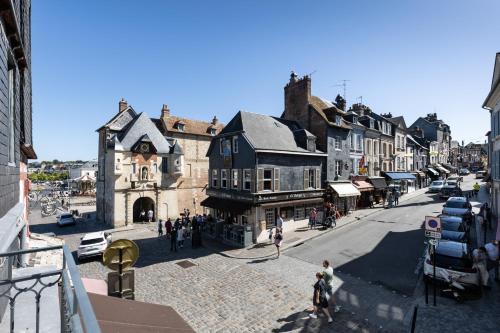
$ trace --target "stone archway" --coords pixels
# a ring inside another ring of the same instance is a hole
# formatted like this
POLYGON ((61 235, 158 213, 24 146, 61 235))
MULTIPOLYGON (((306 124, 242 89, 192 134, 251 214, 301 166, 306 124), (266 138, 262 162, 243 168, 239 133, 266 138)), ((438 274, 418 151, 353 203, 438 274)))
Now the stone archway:
POLYGON ((148 221, 148 219, 147 215, 149 210, 153 211, 153 217, 152 221, 155 221, 156 216, 155 215, 155 205, 154 200, 148 197, 140 197, 134 202, 133 207, 133 222, 143 222, 148 221), (141 217, 141 212, 144 211, 145 215, 145 217, 141 217))

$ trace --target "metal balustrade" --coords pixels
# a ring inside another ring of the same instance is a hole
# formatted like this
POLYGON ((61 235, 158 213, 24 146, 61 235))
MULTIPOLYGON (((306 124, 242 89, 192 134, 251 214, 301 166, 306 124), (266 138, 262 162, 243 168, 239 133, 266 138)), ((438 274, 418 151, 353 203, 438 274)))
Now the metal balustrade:
POLYGON ((0 258, 8 261, 8 274, 7 279, 0 280, 0 288, 5 287, 4 291, 0 293, 0 298, 7 298, 9 302, 10 318, 10 332, 14 333, 16 326, 15 318, 16 302, 17 297, 23 293, 33 293, 36 306, 36 332, 40 332, 40 306, 43 305, 43 291, 57 284, 59 289, 59 297, 61 332, 85 332, 100 333, 101 331, 87 293, 84 287, 79 273, 71 252, 67 246, 63 245, 1 253, 0 258), (14 278, 12 273, 15 260, 19 256, 39 252, 54 250, 62 250, 63 260, 62 269, 53 269, 49 271, 14 278), (33 282, 26 287, 21 287, 19 283, 31 281, 33 282), (50 277, 54 277, 50 282, 46 279, 50 277))

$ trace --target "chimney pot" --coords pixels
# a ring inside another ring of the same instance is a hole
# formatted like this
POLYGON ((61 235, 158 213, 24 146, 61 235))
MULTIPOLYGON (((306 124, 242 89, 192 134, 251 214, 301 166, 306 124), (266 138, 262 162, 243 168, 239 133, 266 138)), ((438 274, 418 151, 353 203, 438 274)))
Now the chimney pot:
POLYGON ((216 116, 214 116, 211 123, 213 124, 211 125, 217 125, 218 124, 218 120, 216 116))
POLYGON ((119 102, 119 112, 123 112, 124 111, 128 108, 128 104, 126 100, 123 97, 119 102))

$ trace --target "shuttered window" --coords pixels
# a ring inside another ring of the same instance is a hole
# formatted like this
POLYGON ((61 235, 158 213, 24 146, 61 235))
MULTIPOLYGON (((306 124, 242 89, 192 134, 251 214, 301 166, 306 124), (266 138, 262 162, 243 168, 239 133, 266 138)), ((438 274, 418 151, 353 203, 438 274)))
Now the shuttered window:
POLYGON ((257 170, 257 192, 260 192, 264 190, 264 170, 265 169, 259 168, 257 170))
POLYGON ((238 169, 232 169, 231 172, 231 188, 234 189, 238 190, 239 188, 239 173, 238 169))
POLYGON ((274 191, 280 191, 280 169, 278 168, 274 168, 274 172, 273 176, 274 180, 274 191))
POLYGON ((304 179, 303 184, 304 190, 308 188, 309 186, 309 169, 304 169, 304 179))
POLYGON ((255 173, 256 171, 257 170, 253 169, 249 171, 251 171, 251 184, 250 182, 251 186, 251 193, 255 193, 256 179, 255 179, 256 177, 255 173))
POLYGON ((317 189, 321 188, 321 171, 320 169, 316 169, 316 187, 317 189))

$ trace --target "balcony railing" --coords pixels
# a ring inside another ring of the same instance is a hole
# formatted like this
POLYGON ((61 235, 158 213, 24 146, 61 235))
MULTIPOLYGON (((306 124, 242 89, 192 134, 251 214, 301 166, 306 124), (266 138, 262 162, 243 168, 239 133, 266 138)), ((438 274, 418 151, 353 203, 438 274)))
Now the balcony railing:
POLYGON ((61 322, 60 332, 95 332, 100 333, 101 331, 93 309, 70 250, 66 245, 16 251, 5 253, 0 253, 0 259, 6 258, 8 262, 8 274, 6 279, 0 280, 0 289, 6 289, 0 293, 0 298, 7 298, 9 302, 10 316, 10 333, 14 332, 19 324, 25 323, 15 323, 16 298, 23 293, 33 293, 35 297, 36 313, 34 313, 36 320, 36 332, 40 332, 40 306, 43 300, 43 291, 51 287, 58 286, 59 290, 60 324, 61 322), (17 277, 13 277, 13 264, 18 256, 33 253, 47 251, 58 250, 62 250, 63 257, 62 268, 24 276, 17 277), (19 285, 23 282, 31 282, 28 286, 22 287, 19 285), (47 281, 50 276, 52 279, 47 281))

